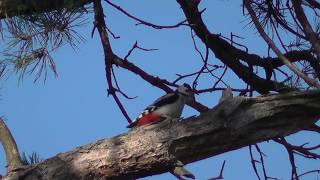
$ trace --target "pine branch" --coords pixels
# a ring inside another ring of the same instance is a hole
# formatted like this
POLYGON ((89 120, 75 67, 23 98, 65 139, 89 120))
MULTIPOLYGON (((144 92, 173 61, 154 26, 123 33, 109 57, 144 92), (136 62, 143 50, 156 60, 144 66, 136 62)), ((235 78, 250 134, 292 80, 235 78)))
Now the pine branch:
POLYGON ((37 179, 40 175, 42 179, 73 179, 129 179, 145 177, 147 176, 171 171, 176 166, 176 162, 180 162, 186 164, 210 157, 243 147, 278 137, 283 137, 299 131, 305 129, 310 126, 314 125, 320 115, 320 91, 310 91, 308 92, 291 92, 283 94, 264 96, 254 98, 242 97, 237 97, 226 99, 210 110, 197 117, 191 117, 179 122, 165 121, 159 124, 144 126, 119 135, 109 139, 100 140, 95 143, 90 144, 79 147, 69 152, 61 153, 38 164, 26 167, 8 175, 5 179, 37 179))
POLYGON ((72 9, 81 7, 92 2, 92 0, 67 0, 69 1, 61 0, 48 0, 44 1, 42 0, 27 0, 29 1, 21 0, 0 0, 0 19, 1 19, 22 15, 28 15, 46 12, 65 8, 68 9, 72 9))

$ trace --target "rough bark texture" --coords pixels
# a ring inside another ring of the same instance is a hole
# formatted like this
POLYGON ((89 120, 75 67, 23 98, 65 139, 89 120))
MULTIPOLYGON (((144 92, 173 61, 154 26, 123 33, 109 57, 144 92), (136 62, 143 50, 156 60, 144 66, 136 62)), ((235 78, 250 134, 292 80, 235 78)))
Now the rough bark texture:
POLYGON ((28 180, 41 179, 130 179, 171 171, 178 159, 185 164, 193 162, 243 147, 252 144, 260 142, 280 136, 285 136, 307 128, 315 123, 320 114, 320 91, 310 91, 308 92, 291 92, 284 94, 263 96, 254 98, 240 97, 231 98, 221 102, 218 105, 207 112, 196 117, 192 117, 179 121, 166 122, 134 129, 128 132, 109 139, 100 140, 94 143, 79 147, 69 152, 59 154, 38 164, 30 166, 24 166, 13 171, 4 179, 24 179, 28 180))
POLYGON ((17 146, 15 141, 10 131, 4 122, 4 121, 0 116, 0 143, 2 144, 5 151, 7 162, 7 167, 8 171, 15 167, 20 166, 22 165, 21 160, 17 146))
POLYGON ((21 15, 27 15, 49 11, 65 8, 74 8, 81 7, 93 1, 91 0, 44 0, 0 0, 0 19, 21 15))

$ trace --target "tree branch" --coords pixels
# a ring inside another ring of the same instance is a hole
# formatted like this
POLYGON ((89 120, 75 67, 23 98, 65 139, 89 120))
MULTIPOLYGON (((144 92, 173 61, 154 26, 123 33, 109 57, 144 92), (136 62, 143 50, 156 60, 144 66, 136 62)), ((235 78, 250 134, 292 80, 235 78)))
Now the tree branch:
POLYGON ((320 116, 320 91, 310 91, 306 92, 292 92, 284 94, 264 96, 255 98, 243 97, 235 97, 221 102, 217 106, 205 113, 197 117, 191 117, 181 121, 164 121, 159 124, 144 126, 132 130, 127 133, 122 134, 109 139, 100 140, 94 143, 79 147, 69 152, 59 154, 40 163, 12 173, 8 175, 5 179, 36 179, 40 177, 44 179, 127 179, 138 178, 171 171, 177 161, 187 164, 246 146, 278 137, 286 136, 304 129, 314 124, 320 116))
POLYGON ((165 29, 176 28, 183 25, 188 25, 184 23, 187 21, 185 20, 181 21, 174 25, 158 25, 145 21, 134 16, 129 13, 125 10, 123 9, 119 6, 115 4, 108 0, 105 0, 106 4, 107 3, 128 17, 140 23, 136 24, 137 25, 143 24, 143 25, 151 27, 155 29, 165 29))
POLYGON ((287 59, 277 47, 275 44, 268 36, 264 31, 264 30, 259 21, 255 13, 250 4, 251 4, 251 0, 245 0, 243 1, 247 9, 256 28, 261 36, 265 41, 268 45, 275 53, 283 63, 284 64, 293 72, 298 76, 304 80, 309 86, 320 88, 320 86, 315 79, 312 79, 302 72, 293 64, 287 59))
MULTIPOLYGON (((317 34, 313 31, 312 27, 309 22, 305 14, 301 4, 303 2, 300 0, 292 0, 292 3, 295 11, 296 17, 300 23, 307 38, 311 44, 313 48, 315 53, 316 53, 318 58, 320 59, 320 41, 317 34)), ((318 4, 319 6, 319 3, 318 4)))
MULTIPOLYGON (((255 54, 250 54, 234 47, 218 35, 211 34, 207 29, 201 18, 201 12, 198 11, 197 6, 198 3, 193 1, 189 1, 182 6, 183 8, 189 23, 193 29, 200 29, 196 32, 197 34, 205 44, 209 45, 210 48, 222 62, 227 64, 239 77, 249 84, 260 93, 266 93, 270 90, 277 91, 277 89, 281 89, 283 85, 275 82, 268 79, 264 79, 256 75, 247 67, 241 64, 239 60, 247 62, 248 64, 261 66, 270 72, 270 67, 274 68, 284 65, 276 59, 278 58, 263 58, 255 54), (189 5, 189 10, 187 9, 189 5)), ((93 2, 92 0, 79 0, 63 1, 59 0, 55 1, 50 0, 45 2, 38 0, 31 0, 26 2, 21 0, 15 0, 11 1, 7 0, 0 0, 0 19, 2 14, 2 18, 6 17, 10 17, 14 15, 28 15, 28 14, 44 12, 64 8, 75 8, 93 2), (8 9, 5 11, 1 9, 8 9)), ((299 51, 295 51, 291 54, 295 54, 292 59, 289 58, 290 61, 294 61, 307 60, 315 70, 315 72, 319 72, 319 64, 313 60, 308 60, 313 57, 306 57, 304 51, 301 52, 301 57, 299 51), (302 57, 302 59, 298 58, 302 57)), ((182 5, 182 0, 178 1, 182 5)), ((163 87, 160 89, 169 89, 163 87)), ((206 109, 203 106, 202 109, 206 109)))
POLYGON ((105 70, 107 83, 108 85, 108 95, 112 95, 116 103, 124 116, 130 125, 132 121, 116 93, 116 90, 113 85, 112 76, 113 66, 112 68, 113 62, 114 56, 115 56, 112 50, 109 39, 105 22, 104 17, 103 9, 101 4, 101 0, 94 0, 95 23, 96 28, 97 27, 102 45, 104 54, 105 70))
POLYGON ((8 170, 7 171, 9 172, 13 170, 18 167, 23 165, 21 159, 16 143, 9 129, 6 125, 3 119, 0 116, 0 141, 2 144, 5 151, 7 162, 7 166, 8 170))
POLYGON ((306 0, 306 3, 307 1, 309 5, 314 8, 320 9, 320 3, 315 0, 306 0))
POLYGON ((244 65, 240 61, 240 53, 244 57, 243 55, 248 53, 234 47, 229 43, 225 40, 220 37, 220 35, 212 34, 207 28, 203 21, 200 13, 197 6, 199 4, 195 1, 181 0, 177 0, 181 7, 191 27, 197 35, 207 47, 209 47, 214 54, 219 59, 225 64, 240 78, 246 83, 250 85, 253 89, 262 94, 266 94, 270 91, 276 91, 284 87, 284 85, 271 80, 267 80, 260 77, 252 72, 250 68, 244 65))

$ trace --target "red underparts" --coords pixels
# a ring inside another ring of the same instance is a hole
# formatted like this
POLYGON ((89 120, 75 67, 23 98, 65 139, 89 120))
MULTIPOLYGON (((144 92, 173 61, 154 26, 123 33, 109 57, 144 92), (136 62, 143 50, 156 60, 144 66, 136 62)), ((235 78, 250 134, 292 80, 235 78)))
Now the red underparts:
POLYGON ((156 114, 151 114, 153 113, 146 115, 139 119, 137 125, 140 126, 147 124, 156 122, 162 120, 162 117, 156 114))

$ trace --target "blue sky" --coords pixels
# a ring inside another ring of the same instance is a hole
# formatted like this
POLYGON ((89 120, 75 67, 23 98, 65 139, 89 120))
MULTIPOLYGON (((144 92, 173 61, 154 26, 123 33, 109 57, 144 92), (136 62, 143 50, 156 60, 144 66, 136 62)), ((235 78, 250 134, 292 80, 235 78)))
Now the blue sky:
MULTIPOLYGON (((34 76, 26 76, 24 80, 19 83, 17 75, 13 73, 0 83, 1 90, 0 115, 4 116, 16 140, 21 152, 31 153, 36 152, 43 158, 47 158, 85 144, 104 138, 108 138, 127 131, 126 127, 127 123, 111 97, 107 97, 107 87, 105 76, 102 49, 97 32, 91 40, 90 35, 92 28, 92 15, 88 15, 88 24, 78 29, 87 41, 81 44, 78 49, 74 50, 67 46, 60 49, 53 55, 57 66, 59 75, 56 79, 50 72, 45 84, 41 80, 33 84, 34 76)), ((156 30, 145 26, 135 26, 135 22, 122 15, 109 6, 104 4, 107 26, 121 38, 116 40, 111 39, 112 47, 117 55, 124 57, 136 40, 140 46, 147 48, 156 48, 160 50, 149 52, 135 51, 130 57, 131 61, 151 74, 171 80, 175 79, 177 74, 184 74, 196 71, 201 67, 201 59, 194 49, 190 35, 190 29, 186 27, 175 29, 156 30)), ((209 29, 213 32, 229 36, 231 32, 247 39, 238 41, 249 47, 250 52, 265 54, 267 49, 264 43, 253 29, 247 26, 247 22, 242 15, 242 8, 239 2, 233 2, 229 0, 219 0, 215 1, 203 0, 201 7, 207 7, 204 17, 209 29)), ((226 180, 240 179, 256 179, 250 163, 248 147, 230 152, 188 165, 187 168, 196 175, 197 179, 206 179, 218 175, 223 161, 227 160, 224 175, 226 180)), ((167 0, 157 1, 140 0, 136 1, 122 1, 116 3, 138 17, 156 24, 171 25, 184 19, 183 13, 176 2, 167 0)), ((156 98, 162 96, 164 92, 151 86, 140 79, 135 75, 124 70, 115 68, 118 80, 123 90, 131 96, 139 96, 135 99, 131 100, 122 99, 131 118, 135 118, 142 109, 156 98)), ((287 155, 282 147, 271 142, 261 144, 261 148, 267 155, 266 160, 268 174, 272 177, 277 177, 281 179, 289 179, 291 171, 287 155)), ((201 95, 197 97, 198 101, 211 107, 216 105, 221 92, 215 92, 201 95)), ((318 161, 302 161, 298 158, 299 172, 316 169, 320 165, 318 161)), ((288 139, 293 142, 317 141, 316 136, 311 133, 305 133, 292 136, 288 139)), ((226 78, 226 82, 236 88, 244 84, 230 73, 226 78)), ((0 147, 0 175, 5 173, 5 159, 3 151, 0 147)), ((175 179, 170 174, 166 174, 143 178, 152 180, 175 179)), ((199 113, 188 107, 184 111, 184 116, 193 115, 199 113)), ((205 87, 212 83, 203 77, 200 86, 205 87)), ((214 55, 210 54, 210 61, 219 64, 219 60, 215 59, 214 55)), ((305 176, 305 179, 314 179, 318 176, 314 175, 305 176)), ((192 82, 192 78, 182 82, 192 82)))

